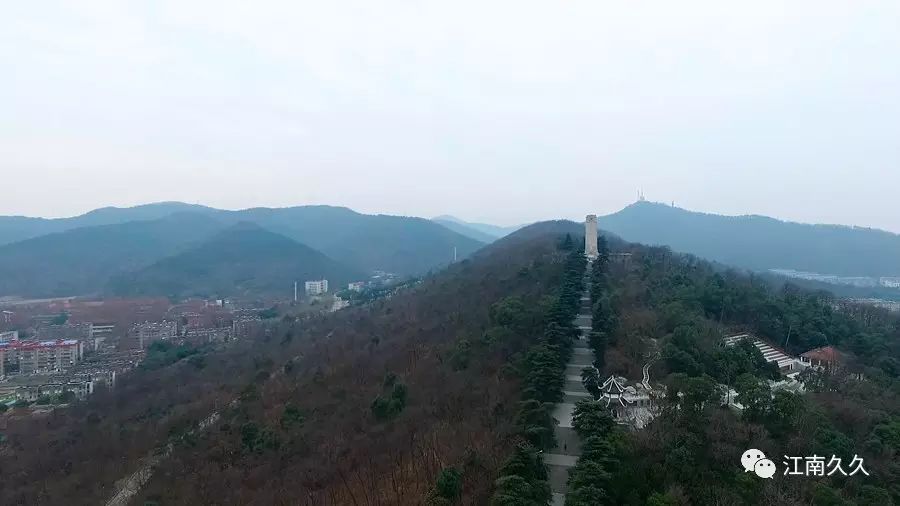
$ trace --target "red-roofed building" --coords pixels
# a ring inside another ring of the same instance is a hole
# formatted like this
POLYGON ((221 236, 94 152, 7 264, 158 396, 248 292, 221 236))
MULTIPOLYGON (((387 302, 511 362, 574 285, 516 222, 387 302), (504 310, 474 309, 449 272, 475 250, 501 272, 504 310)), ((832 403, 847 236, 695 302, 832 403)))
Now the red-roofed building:
POLYGON ((840 360, 840 354, 833 346, 826 346, 820 348, 814 349, 801 354, 801 362, 808 366, 821 367, 827 369, 833 368, 840 360))
POLYGON ((55 372, 66 369, 81 361, 83 357, 83 343, 76 340, 57 340, 55 341, 19 341, 0 343, 0 377, 15 372, 23 374, 55 372))

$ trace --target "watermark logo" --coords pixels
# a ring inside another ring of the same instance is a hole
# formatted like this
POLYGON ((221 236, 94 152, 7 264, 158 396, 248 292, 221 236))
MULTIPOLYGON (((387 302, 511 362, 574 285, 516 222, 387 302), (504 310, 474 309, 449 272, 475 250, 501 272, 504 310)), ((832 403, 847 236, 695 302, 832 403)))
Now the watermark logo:
MULTIPOLYGON (((848 470, 844 469, 841 458, 833 455, 829 458, 822 456, 814 455, 806 457, 794 457, 784 456, 783 464, 785 468, 783 475, 788 476, 831 476, 835 474, 840 474, 846 476, 853 476, 859 473, 869 476, 869 472, 864 467, 863 459, 856 454, 848 465, 848 470)), ((777 472, 777 466, 772 460, 768 459, 763 451, 756 449, 749 449, 742 454, 740 461, 745 472, 752 472, 764 479, 772 479, 777 472)))
POLYGON ((745 451, 741 457, 741 463, 746 472, 754 472, 756 462, 766 458, 765 454, 761 451, 756 449, 749 449, 745 451))
POLYGON ((868 472, 864 467, 863 459, 856 454, 848 465, 849 474, 843 467, 841 458, 833 455, 828 459, 823 456, 814 455, 805 457, 794 457, 784 456, 785 476, 831 476, 835 474, 840 474, 846 476, 853 476, 859 473, 869 476, 868 472))
POLYGON ((762 459, 757 461, 754 467, 754 473, 761 478, 768 479, 772 479, 776 472, 776 466, 774 462, 768 459, 762 459))

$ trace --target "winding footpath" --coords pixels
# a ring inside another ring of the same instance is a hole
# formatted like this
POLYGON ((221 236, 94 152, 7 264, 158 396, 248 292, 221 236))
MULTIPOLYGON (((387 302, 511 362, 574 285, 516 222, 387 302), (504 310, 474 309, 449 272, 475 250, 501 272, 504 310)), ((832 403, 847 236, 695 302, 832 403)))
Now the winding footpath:
POLYGON ((641 382, 643 387, 648 390, 648 391, 653 389, 649 383, 650 377, 650 369, 654 362, 658 360, 661 356, 660 352, 656 348, 656 344, 655 340, 650 340, 653 348, 648 354, 648 362, 645 363, 642 369, 643 378, 641 382))
MULTIPOLYGON (((104 505, 108 506, 127 506, 132 500, 149 481, 153 475, 155 468, 173 452, 174 444, 169 442, 162 453, 151 453, 143 460, 141 468, 115 484, 116 492, 104 505)), ((218 421, 220 417, 219 412, 213 412, 210 416, 199 422, 195 428, 188 432, 189 435, 204 431, 218 421)))
MULTIPOLYGON (((568 485, 569 470, 574 467, 581 452, 581 441, 572 427, 572 418, 576 402, 585 399, 590 399, 591 395, 583 385, 581 374, 582 368, 591 366, 594 361, 594 352, 589 348, 588 337, 592 329, 591 304, 586 282, 585 290, 581 300, 581 307, 575 322, 580 331, 580 338, 574 343, 573 354, 566 368, 566 377, 563 401, 555 406, 552 416, 559 422, 554 432, 558 445, 548 453, 544 453, 544 463, 548 467, 550 484, 553 495, 552 506, 564 506, 568 485)), ((585 275, 586 280, 590 280, 591 264, 588 263, 585 275)))

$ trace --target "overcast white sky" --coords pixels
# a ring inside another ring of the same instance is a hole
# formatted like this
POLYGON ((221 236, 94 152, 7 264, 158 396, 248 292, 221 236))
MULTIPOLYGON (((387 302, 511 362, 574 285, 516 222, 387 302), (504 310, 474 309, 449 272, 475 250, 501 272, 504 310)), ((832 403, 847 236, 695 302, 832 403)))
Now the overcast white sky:
POLYGON ((0 1, 0 213, 66 217, 102 206, 178 200, 228 208, 319 203, 348 206, 360 211, 427 216, 446 214, 503 224, 615 211, 634 200, 639 187, 650 198, 692 209, 727 214, 759 213, 798 221, 858 224, 900 231, 900 1, 599 1, 307 2, 221 1, 0 1))

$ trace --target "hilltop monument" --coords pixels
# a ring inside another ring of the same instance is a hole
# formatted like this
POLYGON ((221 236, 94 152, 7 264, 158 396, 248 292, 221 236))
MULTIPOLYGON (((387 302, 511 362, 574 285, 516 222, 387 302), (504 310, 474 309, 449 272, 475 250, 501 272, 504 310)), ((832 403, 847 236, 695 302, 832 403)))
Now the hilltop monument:
POLYGON ((586 216, 585 225, 585 256, 591 260, 595 259, 599 256, 598 247, 598 234, 597 219, 596 215, 591 214, 586 216))

